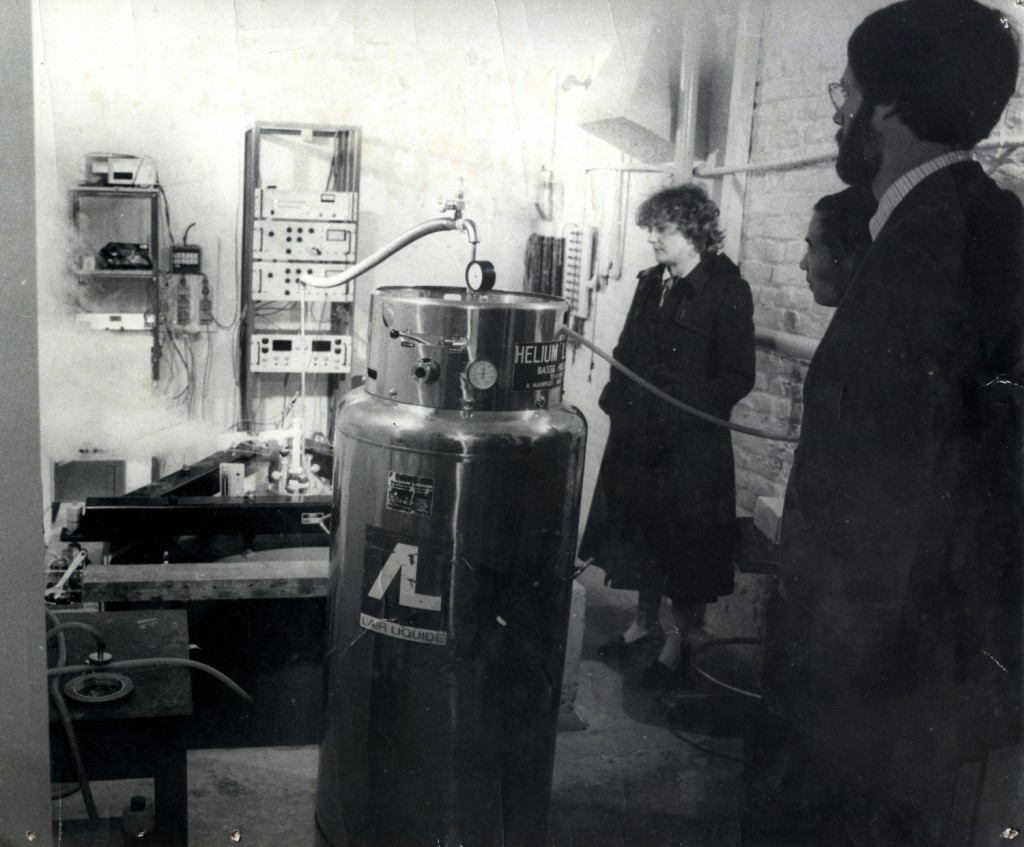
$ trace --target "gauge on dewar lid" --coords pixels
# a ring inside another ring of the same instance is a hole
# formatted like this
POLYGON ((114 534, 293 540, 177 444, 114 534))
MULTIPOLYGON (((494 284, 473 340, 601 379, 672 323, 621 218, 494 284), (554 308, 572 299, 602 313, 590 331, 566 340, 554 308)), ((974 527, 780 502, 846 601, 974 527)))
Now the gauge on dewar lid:
POLYGON ((485 359, 477 359, 469 364, 466 371, 467 378, 471 386, 476 389, 481 390, 489 389, 496 383, 498 372, 496 366, 491 362, 485 359))
POLYGON ((493 288, 496 281, 496 273, 493 264, 487 261, 479 260, 474 260, 467 265, 465 273, 465 280, 468 287, 473 292, 480 293, 489 291, 493 288))

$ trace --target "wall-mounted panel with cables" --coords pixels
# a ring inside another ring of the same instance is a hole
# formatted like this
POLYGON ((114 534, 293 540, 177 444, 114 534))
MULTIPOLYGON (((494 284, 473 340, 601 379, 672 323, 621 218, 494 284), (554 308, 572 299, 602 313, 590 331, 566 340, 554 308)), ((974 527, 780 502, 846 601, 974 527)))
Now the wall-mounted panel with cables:
POLYGON ((334 397, 350 369, 352 341, 349 331, 354 290, 352 283, 329 289, 302 284, 303 277, 326 277, 340 273, 357 261, 361 130, 352 126, 259 122, 246 135, 241 271, 242 285, 242 316, 239 343, 241 365, 239 377, 244 427, 251 429, 282 424, 301 398, 301 418, 310 430, 330 434, 334 397), (298 389, 288 381, 298 375, 298 389))

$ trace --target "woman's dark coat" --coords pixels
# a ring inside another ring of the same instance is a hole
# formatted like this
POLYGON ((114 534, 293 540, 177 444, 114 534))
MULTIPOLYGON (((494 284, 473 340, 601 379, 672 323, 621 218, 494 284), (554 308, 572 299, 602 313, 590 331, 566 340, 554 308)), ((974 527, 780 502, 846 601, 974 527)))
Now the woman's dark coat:
MULTIPOLYGON (((614 369, 598 403, 610 418, 610 432, 580 552, 582 558, 594 557, 615 587, 638 588, 637 574, 621 572, 612 549, 625 540, 644 554, 632 557, 637 568, 668 566, 693 546, 694 530, 733 526, 735 518, 735 476, 730 432, 676 409, 614 369)), ((751 292, 735 264, 722 254, 704 258, 685 278, 677 281, 660 306, 664 265, 640 272, 637 288, 613 357, 676 399, 727 421, 734 405, 750 391, 756 380, 751 292)))

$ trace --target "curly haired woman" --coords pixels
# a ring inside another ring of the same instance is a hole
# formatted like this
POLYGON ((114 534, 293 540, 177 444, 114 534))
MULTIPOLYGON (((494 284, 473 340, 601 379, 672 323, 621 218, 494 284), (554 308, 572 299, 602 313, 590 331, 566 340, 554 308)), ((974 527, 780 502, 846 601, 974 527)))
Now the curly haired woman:
MULTIPOLYGON (((661 597, 671 599, 673 617, 656 660, 641 674, 640 685, 646 688, 672 688, 688 658, 687 633, 702 606, 733 590, 732 548, 735 530, 735 479, 730 431, 699 419, 668 404, 614 369, 598 402, 610 418, 610 432, 579 556, 595 559, 612 587, 639 591, 635 619, 623 634, 599 648, 602 656, 623 658, 659 638, 661 597)), ((728 419, 734 405, 753 388, 755 376, 754 335, 751 291, 733 262, 718 251, 723 241, 718 208, 699 185, 690 184, 664 189, 645 201, 638 210, 637 224, 647 229, 657 265, 639 273, 636 291, 614 354, 617 360, 678 400, 719 418, 728 419)))

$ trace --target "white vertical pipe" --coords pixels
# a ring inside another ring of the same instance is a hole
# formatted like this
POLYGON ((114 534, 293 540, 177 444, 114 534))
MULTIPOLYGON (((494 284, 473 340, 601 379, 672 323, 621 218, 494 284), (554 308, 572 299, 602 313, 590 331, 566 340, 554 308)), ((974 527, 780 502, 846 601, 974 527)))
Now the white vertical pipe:
MULTIPOLYGON (((754 103, 761 36, 765 13, 758 0, 740 0, 733 31, 732 72, 729 93, 728 121, 724 143, 724 163, 726 167, 743 166, 748 163, 753 124, 754 103)), ((724 175, 717 181, 716 192, 725 234, 724 252, 735 259, 740 257, 746 185, 746 175, 742 173, 724 175)), ((716 138, 711 147, 719 143, 716 138)))
POLYGON ((697 107, 701 61, 700 21, 693 9, 687 9, 683 15, 682 34, 680 45, 681 55, 679 78, 679 105, 675 145, 675 156, 673 174, 673 181, 678 184, 692 180, 694 163, 697 125, 697 107))

